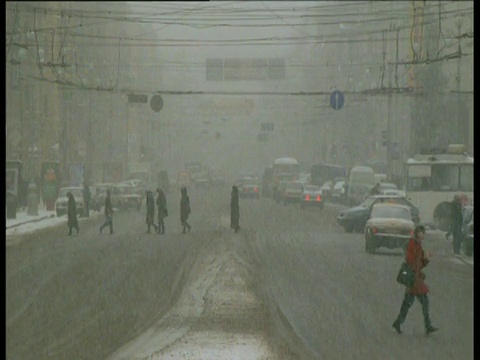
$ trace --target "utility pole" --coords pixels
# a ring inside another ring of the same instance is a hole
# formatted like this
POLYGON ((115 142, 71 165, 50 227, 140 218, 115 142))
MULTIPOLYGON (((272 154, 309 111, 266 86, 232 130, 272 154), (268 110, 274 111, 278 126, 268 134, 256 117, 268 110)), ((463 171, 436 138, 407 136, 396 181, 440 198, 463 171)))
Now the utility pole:
POLYGON ((463 22, 463 19, 461 15, 458 15, 455 19, 455 23, 457 27, 458 31, 458 59, 457 64, 456 85, 457 107, 457 125, 458 137, 466 146, 467 142, 467 133, 466 129, 465 122, 461 117, 461 98, 460 94, 461 88, 461 59, 462 55, 461 44, 461 30, 463 22))

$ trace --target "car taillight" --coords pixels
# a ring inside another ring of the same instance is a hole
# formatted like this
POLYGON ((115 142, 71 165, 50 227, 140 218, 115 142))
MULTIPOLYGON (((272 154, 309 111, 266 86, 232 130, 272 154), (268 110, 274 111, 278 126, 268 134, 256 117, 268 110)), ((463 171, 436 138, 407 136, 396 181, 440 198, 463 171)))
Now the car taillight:
POLYGON ((372 230, 373 234, 376 234, 378 231, 379 230, 375 227, 373 227, 372 230))
POLYGON ((316 200, 320 202, 321 200, 321 196, 319 195, 318 194, 316 200))
POLYGON ((306 199, 305 197, 306 201, 310 201, 310 195, 306 195, 306 199))

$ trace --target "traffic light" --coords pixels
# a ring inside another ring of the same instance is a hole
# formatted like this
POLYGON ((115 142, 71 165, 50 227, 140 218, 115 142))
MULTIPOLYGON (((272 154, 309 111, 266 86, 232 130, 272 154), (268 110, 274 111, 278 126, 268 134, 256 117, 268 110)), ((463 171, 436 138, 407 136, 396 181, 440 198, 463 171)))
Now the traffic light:
POLYGON ((387 146, 388 144, 388 131, 386 130, 382 130, 381 133, 382 140, 382 144, 383 146, 387 146))

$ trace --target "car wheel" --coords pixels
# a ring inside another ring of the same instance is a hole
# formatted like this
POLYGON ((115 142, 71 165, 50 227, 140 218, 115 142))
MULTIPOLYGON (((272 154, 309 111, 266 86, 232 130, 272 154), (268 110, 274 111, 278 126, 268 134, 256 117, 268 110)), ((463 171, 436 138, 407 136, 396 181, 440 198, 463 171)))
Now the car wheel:
POLYGON ((349 225, 344 225, 344 228, 347 233, 351 233, 352 232, 354 227, 353 224, 347 224, 349 225))
POLYGON ((63 214, 58 210, 56 212, 56 216, 59 217, 63 214))

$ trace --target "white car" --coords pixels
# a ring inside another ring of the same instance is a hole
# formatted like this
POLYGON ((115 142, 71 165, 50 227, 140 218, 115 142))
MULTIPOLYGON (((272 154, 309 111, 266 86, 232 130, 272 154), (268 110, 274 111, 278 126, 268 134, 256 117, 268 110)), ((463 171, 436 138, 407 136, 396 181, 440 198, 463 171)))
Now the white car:
POLYGON ((400 196, 405 197, 406 195, 405 191, 404 190, 396 189, 387 189, 382 192, 383 195, 396 196, 400 196))
POLYGON ((59 217, 66 214, 68 210, 68 203, 67 192, 71 192, 74 197, 76 204, 77 210, 77 214, 82 215, 84 211, 83 194, 83 187, 65 187, 60 189, 58 197, 55 204, 55 208, 57 217, 59 217))

